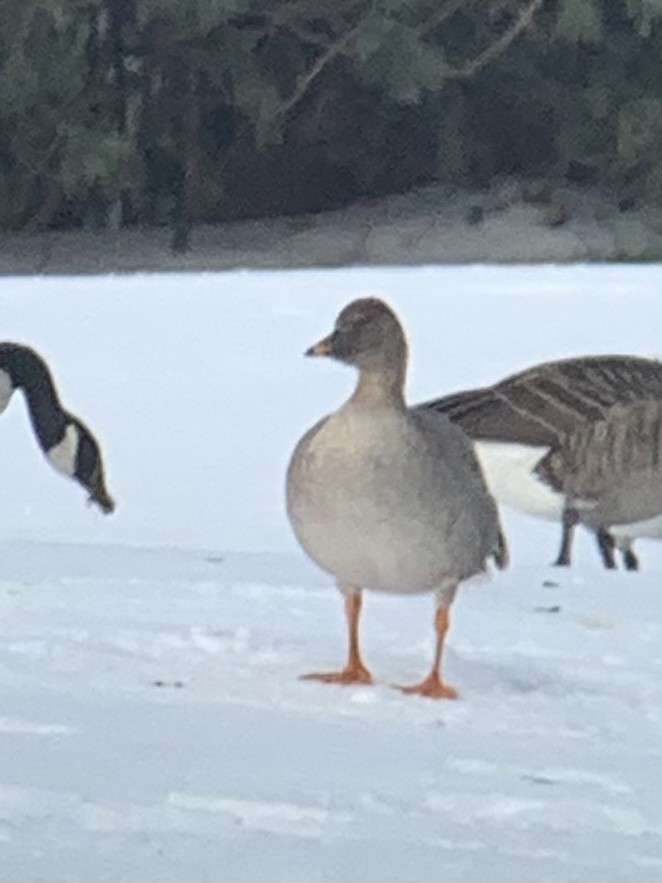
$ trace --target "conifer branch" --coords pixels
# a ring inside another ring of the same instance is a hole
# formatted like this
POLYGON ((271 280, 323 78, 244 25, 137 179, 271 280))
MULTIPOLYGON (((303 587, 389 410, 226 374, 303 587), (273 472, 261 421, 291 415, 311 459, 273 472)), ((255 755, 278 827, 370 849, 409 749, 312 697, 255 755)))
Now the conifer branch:
POLYGON ((287 114, 304 96, 311 84, 322 71, 328 63, 345 50, 358 31, 360 26, 357 25, 340 38, 334 43, 324 52, 320 54, 315 62, 309 70, 299 76, 294 90, 292 94, 285 103, 282 113, 287 114))
POLYGON ((469 63, 461 68, 449 68, 445 74, 445 78, 453 80, 460 80, 469 79, 505 52, 512 42, 525 30, 530 26, 536 14, 543 4, 545 0, 532 0, 532 2, 522 10, 513 24, 494 42, 469 63))

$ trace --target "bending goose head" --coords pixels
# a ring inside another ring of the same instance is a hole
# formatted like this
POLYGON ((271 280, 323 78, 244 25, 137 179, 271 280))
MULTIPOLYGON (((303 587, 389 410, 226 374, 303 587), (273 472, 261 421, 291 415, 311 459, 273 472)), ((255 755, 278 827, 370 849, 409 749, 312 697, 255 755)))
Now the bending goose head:
POLYGON ((103 462, 99 446, 95 438, 88 428, 77 418, 65 412, 66 418, 60 439, 45 451, 47 457, 53 467, 77 481, 89 494, 89 501, 95 503, 107 514, 114 512, 115 502, 106 489, 103 462))
POLYGON ((343 309, 338 316, 332 333, 309 348, 304 355, 311 356, 328 356, 367 372, 383 371, 395 368, 404 376, 407 357, 407 344, 401 324, 393 311, 381 300, 373 297, 355 300, 343 309))
POLYGON ((105 514, 113 513, 115 507, 115 502, 106 489, 103 461, 98 443, 90 431, 79 421, 75 420, 74 424, 78 431, 79 435, 75 466, 73 477, 89 492, 89 501, 97 504, 105 514))

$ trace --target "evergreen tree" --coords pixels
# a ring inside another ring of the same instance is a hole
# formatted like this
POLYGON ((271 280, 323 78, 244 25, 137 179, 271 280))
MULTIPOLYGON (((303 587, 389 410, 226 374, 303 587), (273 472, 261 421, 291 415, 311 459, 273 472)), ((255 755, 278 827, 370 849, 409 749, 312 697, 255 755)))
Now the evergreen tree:
POLYGON ((0 0, 3 28, 0 32, 0 227, 16 229, 88 224, 172 223, 174 248, 186 249, 193 222, 278 212, 310 211, 334 206, 356 197, 396 191, 435 179, 484 186, 498 174, 582 180, 608 188, 623 207, 662 196, 662 77, 662 0, 366 0, 0 0))

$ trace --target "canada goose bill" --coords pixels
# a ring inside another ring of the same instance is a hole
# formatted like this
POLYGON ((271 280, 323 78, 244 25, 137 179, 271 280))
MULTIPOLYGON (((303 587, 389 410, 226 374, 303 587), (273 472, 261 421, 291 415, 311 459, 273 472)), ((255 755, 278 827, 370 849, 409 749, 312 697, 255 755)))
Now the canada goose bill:
POLYGON ((443 648, 450 621, 450 607, 460 583, 485 569, 488 558, 504 568, 508 556, 495 502, 488 492, 467 436, 442 415, 408 409, 404 396, 408 346, 402 326, 393 311, 379 299, 369 298, 351 302, 337 317, 333 333, 308 349, 307 354, 329 356, 359 371, 355 391, 341 408, 316 423, 298 442, 289 465, 286 484, 287 512, 296 537, 308 556, 333 577, 344 599, 348 638, 348 660, 341 670, 308 675, 306 679, 338 684, 370 684, 373 678, 363 662, 359 646, 359 622, 364 588, 397 594, 431 592, 435 597, 436 648, 430 673, 420 682, 401 690, 431 698, 455 698, 457 692, 441 678, 443 648))
POLYGON ((638 570, 638 560, 631 545, 637 537, 660 537, 658 522, 662 512, 662 415, 662 362, 634 356, 611 355, 582 357, 544 363, 509 377, 490 387, 464 391, 418 405, 419 409, 445 414, 471 437, 489 488, 499 502, 530 515, 562 522, 562 538, 555 565, 570 565, 575 526, 580 523, 594 532, 602 561, 607 568, 615 568, 615 549, 621 554, 626 569, 638 570))
POLYGON ((97 447, 97 452, 92 469, 87 478, 83 479, 77 476, 80 483, 89 490, 89 502, 98 505, 104 514, 109 514, 113 512, 115 508, 115 502, 106 489, 102 459, 97 447))
POLYGON ((114 510, 115 502, 106 489, 102 456, 97 440, 89 429, 75 416, 63 408, 49 368, 41 356, 31 348, 21 344, 5 342, 0 344, 0 413, 6 408, 14 391, 21 388, 26 399, 30 420, 39 445, 44 455, 53 468, 75 480, 88 491, 90 501, 96 503, 106 515, 114 510))

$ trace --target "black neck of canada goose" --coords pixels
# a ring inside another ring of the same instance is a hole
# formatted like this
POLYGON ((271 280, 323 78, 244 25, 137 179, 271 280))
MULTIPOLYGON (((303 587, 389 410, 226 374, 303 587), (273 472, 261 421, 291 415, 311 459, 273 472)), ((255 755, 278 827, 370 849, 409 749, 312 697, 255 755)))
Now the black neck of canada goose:
POLYGON ((601 422, 615 405, 650 399, 662 399, 662 363, 654 360, 631 356, 612 355, 608 356, 592 356, 548 362, 511 376, 490 387, 462 392, 421 404, 417 408, 434 410, 445 414, 475 440, 495 440, 535 446, 553 446, 562 438, 572 434, 581 424, 601 422))
POLYGON ((0 343, 0 370, 8 377, 12 387, 22 389, 27 400, 29 416, 36 436, 43 451, 47 452, 62 439, 70 417, 62 406, 49 369, 41 357, 29 347, 13 343, 0 343))

